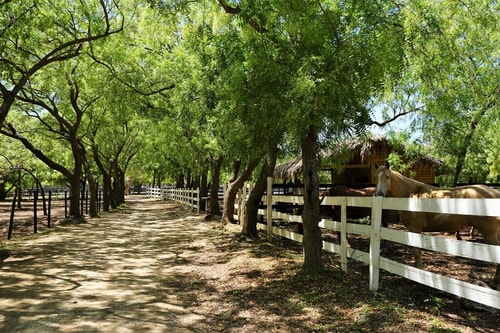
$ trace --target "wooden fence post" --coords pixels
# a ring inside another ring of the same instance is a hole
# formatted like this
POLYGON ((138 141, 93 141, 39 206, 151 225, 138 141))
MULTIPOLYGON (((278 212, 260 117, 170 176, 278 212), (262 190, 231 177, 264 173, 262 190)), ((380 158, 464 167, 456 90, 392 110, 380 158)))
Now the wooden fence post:
POLYGON ((202 206, 201 193, 199 186, 196 193, 197 207, 197 212, 200 213, 202 209, 201 204, 202 206))
POLYGON ((64 193, 64 204, 65 218, 69 217, 68 216, 68 204, 67 200, 68 202, 67 190, 65 190, 64 193))
POLYGON ((38 194, 38 190, 35 190, 33 194, 34 194, 33 201, 33 212, 34 230, 33 230, 36 235, 37 232, 37 225, 38 221, 37 220, 37 206, 38 194))
POLYGON ((47 224, 47 228, 51 228, 51 206, 52 196, 52 192, 53 191, 49 190, 48 195, 48 207, 47 224))
POLYGON ((83 217, 84 213, 84 202, 85 198, 84 200, 85 194, 83 186, 80 192, 80 213, 83 217))
POLYGON ((10 240, 12 235, 13 225, 14 216, 16 204, 17 197, 21 190, 18 188, 16 188, 13 198, 12 203, 10 215, 9 225, 8 232, 8 240, 10 240))
POLYGON ((241 198, 240 198, 238 210, 239 220, 240 225, 243 225, 245 222, 245 212, 246 206, 245 208, 246 200, 246 196, 248 183, 246 182, 245 181, 242 189, 241 192, 241 198))
POLYGON ((266 203, 267 207, 266 208, 267 230, 267 239, 269 242, 272 241, 272 236, 273 232, 272 227, 272 201, 273 203, 272 197, 273 193, 272 192, 273 177, 267 177, 267 186, 266 199, 266 203))
POLYGON ((102 193, 102 191, 98 189, 98 193, 97 194, 98 198, 97 203, 98 207, 98 211, 101 211, 102 193))
POLYGON ((370 263, 369 274, 369 290, 374 291, 378 290, 379 279, 380 259, 381 224, 382 214, 382 207, 383 197, 379 196, 376 196, 372 199, 374 200, 371 219, 372 229, 370 237, 370 244, 369 259, 370 263))

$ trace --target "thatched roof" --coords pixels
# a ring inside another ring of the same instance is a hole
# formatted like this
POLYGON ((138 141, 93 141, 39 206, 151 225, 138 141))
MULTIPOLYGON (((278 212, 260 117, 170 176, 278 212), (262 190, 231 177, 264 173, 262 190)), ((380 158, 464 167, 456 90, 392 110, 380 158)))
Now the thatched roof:
MULTIPOLYGON (((350 154, 349 158, 352 159, 352 157, 357 155, 361 157, 363 161, 369 159, 373 146, 387 145, 387 140, 382 136, 376 136, 374 135, 369 138, 354 138, 340 142, 330 146, 320 152, 321 158, 334 158, 337 156, 344 155, 346 150, 350 154)), ((282 179, 287 180, 296 178, 302 174, 302 158, 299 157, 275 167, 275 170, 273 175, 275 179, 282 179)))
MULTIPOLYGON (((321 157, 326 161, 337 161, 341 158, 347 158, 347 161, 358 161, 363 164, 368 163, 372 154, 377 151, 387 155, 392 151, 404 153, 404 147, 393 147, 384 136, 378 135, 372 135, 369 137, 359 137, 353 138, 333 144, 320 152, 321 157)), ((282 179, 287 180, 296 178, 302 174, 302 158, 299 157, 275 167, 274 176, 275 179, 282 179)), ((441 161, 429 155, 421 155, 418 159, 429 163, 435 166, 443 165, 441 161)))
POLYGON ((370 159, 371 155, 374 151, 390 151, 391 148, 386 138, 380 135, 372 135, 369 137, 357 137, 348 139, 344 141, 340 141, 331 145, 320 154, 325 158, 336 159, 340 156, 345 156, 347 151, 348 156, 348 160, 354 160, 359 156, 363 164, 370 159))
POLYGON ((284 180, 296 178, 296 176, 302 173, 302 157, 299 157, 287 162, 277 166, 275 168, 273 176, 276 179, 286 179, 284 180))

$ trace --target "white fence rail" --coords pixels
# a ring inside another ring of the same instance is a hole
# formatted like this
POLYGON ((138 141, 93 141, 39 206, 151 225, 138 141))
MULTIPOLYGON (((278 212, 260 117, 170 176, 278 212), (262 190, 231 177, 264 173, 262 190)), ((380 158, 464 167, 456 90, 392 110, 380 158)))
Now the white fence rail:
MULTIPOLYGON (((377 291, 379 283, 379 273, 381 269, 428 286, 492 307, 500 309, 500 292, 495 290, 479 286, 403 264, 381 256, 380 251, 381 241, 386 240, 415 247, 497 264, 500 264, 500 246, 475 243, 390 229, 381 227, 382 209, 417 211, 500 217, 500 199, 434 199, 363 197, 326 197, 321 204, 328 205, 341 205, 341 222, 324 219, 320 221, 320 227, 342 232, 340 245, 324 241, 322 248, 326 251, 340 254, 342 269, 347 272, 348 258, 363 262, 369 265, 369 288, 377 291), (371 225, 364 225, 347 223, 346 206, 372 207, 371 225), (370 240, 369 253, 347 247, 347 233, 359 234, 368 236, 370 240)), ((259 209, 258 214, 264 216, 267 221, 267 225, 259 224, 258 228, 266 230, 270 241, 273 234, 281 236, 301 243, 303 236, 297 233, 272 226, 272 219, 278 219, 294 222, 302 222, 300 216, 272 211, 272 202, 278 202, 289 203, 299 205, 303 205, 303 196, 272 195, 271 178, 268 182, 268 191, 271 195, 263 197, 263 202, 267 204, 267 209, 259 209)), ((240 195, 240 200, 246 197, 246 191, 240 195)), ((244 207, 240 201, 237 207, 244 207)), ((244 214, 238 214, 241 221, 244 214)))
POLYGON ((200 189, 171 188, 163 187, 158 187, 154 188, 149 186, 146 190, 146 195, 150 197, 162 198, 165 200, 169 200, 177 202, 184 206, 191 208, 199 212, 200 204, 201 204, 200 189))

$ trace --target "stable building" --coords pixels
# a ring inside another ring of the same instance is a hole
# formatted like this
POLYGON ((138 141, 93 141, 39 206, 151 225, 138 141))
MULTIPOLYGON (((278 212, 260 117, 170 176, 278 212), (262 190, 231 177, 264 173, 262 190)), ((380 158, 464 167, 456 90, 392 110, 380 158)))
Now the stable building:
MULTIPOLYGON (((320 152, 320 170, 323 179, 330 178, 329 185, 347 185, 351 187, 362 187, 375 183, 375 178, 376 164, 380 165, 384 165, 391 153, 397 153, 402 159, 405 164, 409 164, 410 168, 401 173, 409 177, 425 183, 432 184, 436 184, 436 177, 440 174, 439 170, 444 163, 429 155, 422 154, 411 158, 407 157, 404 146, 395 147, 384 136, 369 136, 371 137, 349 139, 320 152)), ((289 183, 300 184, 302 176, 302 158, 300 157, 277 166, 274 173, 275 180, 281 179, 285 184, 289 183)), ((328 185, 324 180, 321 185, 328 185)))

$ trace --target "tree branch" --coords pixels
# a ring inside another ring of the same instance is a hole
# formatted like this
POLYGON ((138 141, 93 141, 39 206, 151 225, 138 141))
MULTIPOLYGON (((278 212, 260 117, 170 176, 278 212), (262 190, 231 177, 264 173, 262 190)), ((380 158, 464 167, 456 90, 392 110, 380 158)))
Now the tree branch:
POLYGON ((11 124, 7 123, 7 130, 3 128, 0 130, 0 134, 2 134, 17 140, 19 141, 39 159, 48 166, 48 167, 58 171, 62 174, 69 179, 72 175, 71 171, 66 168, 62 165, 54 161, 48 157, 41 151, 34 146, 30 141, 17 132, 15 128, 11 124))
POLYGON ((235 7, 231 7, 225 0, 218 0, 218 3, 222 6, 226 13, 234 15, 236 15, 240 14, 242 10, 241 9, 239 6, 235 7))
POLYGON ((367 124, 369 125, 375 125, 381 127, 382 127, 396 120, 401 117, 415 112, 421 109, 421 107, 417 108, 416 108, 409 111, 399 113, 393 116, 393 117, 381 122, 373 120, 372 121, 367 124))
POLYGON ((110 19, 111 13, 108 7, 111 3, 116 6, 117 10, 121 11, 115 1, 109 2, 101 0, 99 2, 101 6, 105 23, 104 32, 93 35, 90 31, 90 27, 86 37, 76 38, 62 43, 55 47, 50 51, 41 57, 37 57, 39 60, 26 70, 15 67, 22 75, 13 85, 12 89, 7 92, 2 91, 3 100, 0 106, 0 126, 4 123, 8 112, 15 99, 31 77, 38 71, 44 67, 52 63, 62 61, 73 58, 79 55, 84 44, 104 38, 122 31, 124 26, 125 15, 121 15, 121 22, 119 27, 112 29, 110 19))
MULTIPOLYGON (((218 3, 223 7, 224 11, 228 14, 234 15, 238 15, 238 16, 242 13, 242 9, 239 6, 233 7, 228 4, 226 0, 218 0, 218 3)), ((253 19, 249 18, 248 20, 248 24, 256 31, 260 33, 264 33, 268 32, 268 30, 259 24, 258 23, 258 22, 253 19)))
POLYGON ((158 89, 147 91, 141 90, 140 88, 136 87, 124 80, 119 77, 118 72, 113 65, 105 62, 96 57, 91 47, 91 51, 89 55, 95 62, 99 64, 108 69, 109 72, 122 84, 134 92, 138 94, 146 97, 161 93, 168 90, 172 89, 176 87, 176 83, 171 83, 158 89))

